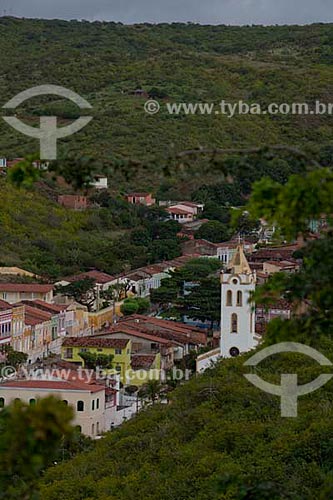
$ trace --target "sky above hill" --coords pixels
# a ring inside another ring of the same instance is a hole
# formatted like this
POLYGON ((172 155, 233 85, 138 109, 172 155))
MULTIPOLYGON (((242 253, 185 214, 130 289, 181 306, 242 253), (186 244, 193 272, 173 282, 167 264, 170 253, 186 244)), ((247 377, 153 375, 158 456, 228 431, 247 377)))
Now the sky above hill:
POLYGON ((148 22, 196 22, 204 24, 304 24, 318 22, 333 22, 333 0, 327 0, 0 0, 0 15, 9 15, 21 17, 76 19, 118 21, 125 23, 148 22))

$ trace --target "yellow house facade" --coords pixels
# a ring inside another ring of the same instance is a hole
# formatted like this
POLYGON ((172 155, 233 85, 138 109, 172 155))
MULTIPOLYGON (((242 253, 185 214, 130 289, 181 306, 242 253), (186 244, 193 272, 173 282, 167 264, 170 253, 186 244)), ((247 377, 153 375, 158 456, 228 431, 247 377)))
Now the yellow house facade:
POLYGON ((71 338, 65 338, 62 345, 61 354, 62 360, 77 364, 85 368, 84 361, 80 354, 87 352, 94 354, 110 355, 113 356, 112 364, 111 368, 105 369, 105 373, 109 375, 119 375, 121 382, 126 385, 142 386, 151 380, 161 380, 161 353, 147 354, 139 354, 141 353, 132 354, 132 341, 128 339, 92 337, 81 337, 75 338, 71 338))
POLYGON ((131 341, 124 339, 108 339, 88 337, 65 338, 62 345, 61 355, 62 359, 66 361, 78 364, 84 367, 84 362, 79 353, 87 352, 96 354, 109 355, 113 356, 112 369, 107 372, 119 374, 122 383, 126 383, 126 374, 131 368, 131 341))

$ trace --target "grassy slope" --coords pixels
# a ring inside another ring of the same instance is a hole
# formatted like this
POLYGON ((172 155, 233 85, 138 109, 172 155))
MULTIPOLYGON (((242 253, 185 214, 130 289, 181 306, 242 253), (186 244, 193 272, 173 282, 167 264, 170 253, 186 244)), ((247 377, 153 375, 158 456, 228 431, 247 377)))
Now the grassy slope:
MULTIPOLYGON (((279 398, 260 392, 242 376, 249 371, 242 366, 243 358, 221 362, 217 368, 187 383, 172 394, 172 403, 169 407, 158 406, 142 413, 135 419, 97 443, 94 451, 80 455, 70 462, 49 469, 42 483, 42 498, 46 500, 132 500, 137 499, 160 500, 265 499, 324 499, 332 497, 332 417, 332 382, 313 394, 299 399, 299 418, 280 418, 279 398)), ((279 384, 279 373, 299 373, 299 385, 312 380, 319 374, 318 365, 308 358, 295 355, 279 355, 260 364, 257 372, 263 379, 279 384)), ((332 359, 333 350, 332 343, 325 341, 319 349, 332 359)))
MULTIPOLYGON (((182 102, 237 100, 241 99, 264 104, 271 102, 312 102, 317 98, 326 101, 333 101, 333 39, 331 25, 316 25, 305 27, 219 27, 188 25, 141 25, 128 27, 112 23, 87 23, 56 21, 0 19, 0 40, 2 48, 2 77, 0 81, 0 100, 4 102, 18 92, 35 85, 49 83, 62 85, 80 93, 92 103, 95 119, 80 133, 62 142, 62 148, 89 154, 101 160, 115 156, 138 159, 157 159, 151 176, 143 175, 139 168, 137 177, 132 183, 132 187, 149 187, 158 184, 161 167, 168 153, 194 147, 254 146, 268 144, 294 144, 316 151, 319 146, 333 140, 329 117, 238 116, 232 119, 221 116, 202 116, 180 117, 170 116, 164 111, 154 116, 147 116, 143 110, 144 100, 130 96, 126 93, 138 87, 148 90, 155 87, 167 93, 171 101, 182 102)), ((13 131, 6 124, 0 123, 0 154, 21 156, 37 149, 36 142, 13 131)), ((27 120, 36 119, 30 112, 37 107, 41 113, 45 107, 40 100, 34 100, 21 112, 27 120)), ((209 171, 200 169, 199 182, 210 178, 209 171)), ((68 105, 57 102, 57 109, 68 110, 68 105)))
POLYGON ((109 221, 109 228, 96 211, 77 212, 63 208, 41 195, 35 190, 19 190, 1 180, 0 185, 1 198, 0 205, 0 261, 2 265, 14 265, 21 266, 35 272, 58 276, 82 267, 98 266, 100 255, 110 251, 113 239, 117 234, 117 228, 109 221))

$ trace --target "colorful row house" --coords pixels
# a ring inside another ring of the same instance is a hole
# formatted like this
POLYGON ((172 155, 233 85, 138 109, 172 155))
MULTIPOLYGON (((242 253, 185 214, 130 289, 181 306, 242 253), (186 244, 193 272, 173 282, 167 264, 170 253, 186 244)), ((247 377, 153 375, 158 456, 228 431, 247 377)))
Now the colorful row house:
POLYGON ((28 354, 28 362, 33 363, 47 357, 52 354, 60 355, 62 342, 65 336, 77 337, 82 336, 89 336, 94 333, 94 327, 91 321, 86 307, 75 303, 66 305, 51 304, 38 299, 34 301, 26 300, 13 304, 0 300, 0 345, 11 345, 14 350, 28 354))

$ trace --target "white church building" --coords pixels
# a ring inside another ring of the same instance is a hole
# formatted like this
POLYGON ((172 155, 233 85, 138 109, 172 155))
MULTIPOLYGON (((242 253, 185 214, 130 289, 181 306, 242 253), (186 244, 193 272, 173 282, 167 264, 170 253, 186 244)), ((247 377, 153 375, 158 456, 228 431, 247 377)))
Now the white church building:
POLYGON ((221 358, 226 358, 235 357, 242 353, 247 352, 255 348, 260 341, 260 337, 255 333, 255 317, 254 304, 249 301, 252 292, 254 292, 256 284, 256 272, 251 270, 241 245, 239 245, 226 271, 221 272, 221 330, 220 347, 197 357, 197 372, 202 372, 209 367, 216 361, 221 358))

